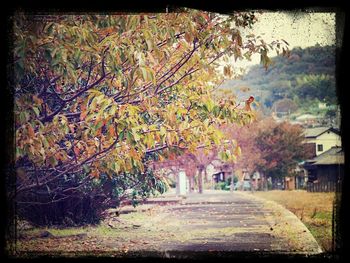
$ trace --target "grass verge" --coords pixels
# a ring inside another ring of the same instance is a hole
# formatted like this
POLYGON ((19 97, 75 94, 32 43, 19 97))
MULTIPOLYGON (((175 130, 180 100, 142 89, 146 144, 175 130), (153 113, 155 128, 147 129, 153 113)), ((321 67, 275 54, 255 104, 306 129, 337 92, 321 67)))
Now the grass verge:
POLYGON ((299 190, 288 191, 272 190, 274 191, 260 192, 255 192, 254 195, 263 198, 277 202, 295 214, 307 227, 320 245, 325 251, 330 252, 332 251, 332 221, 333 205, 335 194, 333 193, 316 193, 299 190))

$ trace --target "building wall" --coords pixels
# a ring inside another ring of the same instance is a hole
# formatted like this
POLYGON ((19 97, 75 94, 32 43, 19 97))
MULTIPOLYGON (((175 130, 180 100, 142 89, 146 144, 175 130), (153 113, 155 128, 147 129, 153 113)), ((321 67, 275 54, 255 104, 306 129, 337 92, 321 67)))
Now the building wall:
POLYGON ((318 155, 326 151, 335 146, 341 146, 341 137, 338 135, 332 132, 328 131, 329 132, 326 132, 317 137, 318 138, 306 139, 307 144, 308 143, 315 143, 316 151, 316 155, 318 155), (322 151, 319 151, 318 146, 319 145, 323 145, 323 147, 322 151))
POLYGON ((206 168, 206 172, 210 180, 212 179, 212 175, 216 173, 217 172, 213 165, 211 164, 209 164, 206 168))
POLYGON ((285 180, 285 189, 288 190, 295 190, 295 177, 293 176, 289 177, 286 177, 285 180))
POLYGON ((317 180, 319 183, 330 182, 337 182, 338 178, 340 174, 343 174, 343 165, 338 165, 334 164, 336 165, 331 165, 317 166, 317 180))

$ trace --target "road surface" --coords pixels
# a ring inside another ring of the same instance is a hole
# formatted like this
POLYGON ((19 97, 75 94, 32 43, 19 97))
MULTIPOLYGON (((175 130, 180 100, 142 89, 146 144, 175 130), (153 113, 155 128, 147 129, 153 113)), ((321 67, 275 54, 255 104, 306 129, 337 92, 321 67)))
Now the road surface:
POLYGON ((295 215, 276 203, 255 197, 253 193, 212 190, 206 190, 204 194, 193 193, 186 196, 186 198, 178 197, 171 192, 157 198, 150 198, 148 202, 135 208, 128 206, 121 208, 119 216, 113 216, 107 219, 99 226, 93 226, 83 229, 84 236, 43 238, 32 239, 21 241, 18 246, 21 254, 24 252, 33 255, 49 254, 70 255, 76 256, 83 255, 90 255, 94 256, 104 254, 108 256, 123 257, 146 257, 150 256, 163 257, 198 257, 210 252, 210 255, 233 255, 237 252, 292 254, 308 255, 322 253, 321 249, 309 231, 295 215))

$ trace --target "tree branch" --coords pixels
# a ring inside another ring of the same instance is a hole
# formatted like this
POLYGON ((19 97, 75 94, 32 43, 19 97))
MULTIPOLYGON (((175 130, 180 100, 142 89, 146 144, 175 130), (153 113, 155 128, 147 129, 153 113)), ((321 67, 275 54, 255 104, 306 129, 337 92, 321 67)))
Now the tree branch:
MULTIPOLYGON (((154 92, 154 94, 157 94, 159 89, 161 85, 175 74, 183 65, 187 63, 196 50, 198 49, 200 45, 196 46, 195 42, 194 41, 194 46, 192 50, 183 62, 179 63, 178 63, 169 70, 168 72, 170 72, 175 69, 176 69, 175 71, 158 84, 154 92)), ((167 72, 165 75, 168 74, 167 72)), ((163 77, 162 75, 161 79, 163 77)))
POLYGON ((18 189, 17 192, 17 193, 34 188, 40 186, 41 186, 55 180, 65 174, 76 168, 81 166, 94 158, 112 149, 112 148, 118 141, 118 137, 109 147, 101 151, 94 154, 83 161, 70 167, 65 170, 54 176, 52 175, 54 174, 53 172, 40 180, 43 181, 38 184, 40 185, 34 184, 29 185, 18 189))
POLYGON ((110 73, 105 74, 105 57, 103 57, 102 62, 102 74, 99 79, 92 83, 93 84, 88 85, 79 91, 74 95, 71 97, 67 99, 62 99, 62 103, 59 108, 49 115, 43 117, 39 119, 42 123, 49 121, 56 115, 65 107, 68 102, 72 101, 88 90, 96 86, 104 80, 110 73))

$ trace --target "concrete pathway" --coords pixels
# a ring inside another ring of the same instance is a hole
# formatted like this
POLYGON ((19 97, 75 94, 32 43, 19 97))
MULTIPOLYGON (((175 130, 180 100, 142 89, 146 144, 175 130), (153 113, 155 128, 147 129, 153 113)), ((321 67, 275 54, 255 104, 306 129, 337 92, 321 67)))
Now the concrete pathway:
MULTIPOLYGON (((315 254, 323 252, 312 235, 302 222, 293 214, 274 202, 258 198, 254 194, 243 192, 234 192, 211 190, 206 190, 204 194, 193 193, 188 195, 185 199, 176 196, 171 192, 157 198, 150 198, 147 205, 153 204, 153 215, 140 222, 140 229, 154 233, 148 237, 143 235, 143 249, 161 252, 182 251, 255 251, 306 254, 315 254), (158 238, 162 236, 166 238, 158 238)), ((136 250, 140 249, 136 246, 128 249, 136 250)), ((142 209, 141 205, 138 209, 142 209)))
POLYGON ((251 254, 259 253, 297 254, 303 257, 322 252, 319 246, 309 231, 295 215, 274 202, 255 197, 253 193, 247 192, 233 192, 213 190, 206 190, 204 194, 193 193, 184 198, 176 196, 174 192, 169 192, 157 198, 151 198, 145 203, 135 208, 129 205, 122 208, 117 216, 115 211, 111 211, 111 216, 98 226, 92 226, 81 229, 83 235, 66 236, 47 238, 35 238, 23 240, 18 245, 18 253, 24 255, 67 255, 71 256, 84 255, 103 255, 117 257, 159 257, 202 258, 223 256, 234 257, 241 252, 251 254))

